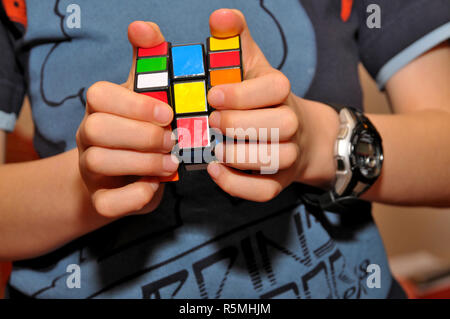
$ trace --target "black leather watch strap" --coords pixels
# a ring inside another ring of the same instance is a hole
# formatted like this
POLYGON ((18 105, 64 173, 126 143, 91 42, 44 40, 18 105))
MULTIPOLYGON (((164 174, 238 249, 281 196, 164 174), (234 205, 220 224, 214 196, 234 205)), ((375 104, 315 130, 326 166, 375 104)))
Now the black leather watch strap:
MULTIPOLYGON (((335 189, 325 192, 322 191, 315 194, 310 193, 301 195, 302 200, 307 204, 325 211, 333 212, 342 214, 347 212, 350 210, 365 210, 370 208, 371 203, 357 198, 363 193, 373 184, 374 180, 366 179, 357 171, 350 167, 351 171, 351 179, 347 183, 345 189, 338 193, 335 189)), ((376 137, 381 143, 381 139, 373 126, 367 118, 359 111, 355 109, 347 107, 347 111, 353 114, 352 116, 358 121, 355 128, 361 126, 362 126, 366 129, 370 129, 376 137)), ((328 104, 339 113, 344 107, 333 104, 328 104)), ((343 158, 341 154, 339 157, 343 158)), ((353 134, 349 132, 348 134, 353 134)))
POLYGON ((300 196, 304 204, 316 207, 321 209, 321 210, 340 214, 344 214, 356 210, 361 211, 365 210, 370 209, 371 203, 357 198, 353 196, 338 197, 331 191, 317 195, 309 193, 305 194, 301 194, 300 196))

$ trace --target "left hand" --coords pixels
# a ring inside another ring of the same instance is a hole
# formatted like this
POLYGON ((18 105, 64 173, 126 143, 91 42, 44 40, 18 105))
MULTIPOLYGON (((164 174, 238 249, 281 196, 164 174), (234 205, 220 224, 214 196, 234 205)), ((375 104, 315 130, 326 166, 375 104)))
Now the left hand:
POLYGON ((244 73, 244 82, 217 86, 209 90, 208 99, 211 106, 216 109, 210 116, 210 126, 218 129, 227 136, 227 129, 244 129, 228 136, 242 141, 246 139, 245 146, 234 143, 221 143, 216 146, 215 153, 220 163, 215 162, 208 165, 208 172, 214 181, 226 192, 233 196, 253 201, 262 202, 272 199, 293 182, 300 182, 324 188, 328 187, 334 178, 335 170, 333 155, 333 147, 339 125, 337 113, 329 107, 320 103, 301 99, 293 94, 287 77, 271 66, 251 36, 243 15, 239 10, 223 9, 213 12, 210 18, 211 34, 216 37, 231 37, 239 34, 241 38, 244 73), (276 168, 271 174, 260 174, 267 167, 276 168), (277 137, 271 135, 271 129, 278 129, 277 137), (256 132, 254 136, 245 135, 251 131, 256 132), (252 170, 253 174, 247 174, 242 170, 252 170), (243 154, 237 154, 245 148, 245 159, 243 154), (266 137, 259 133, 266 130, 266 137), (257 155, 256 160, 248 154, 257 155), (266 159, 259 154, 268 154, 266 159))

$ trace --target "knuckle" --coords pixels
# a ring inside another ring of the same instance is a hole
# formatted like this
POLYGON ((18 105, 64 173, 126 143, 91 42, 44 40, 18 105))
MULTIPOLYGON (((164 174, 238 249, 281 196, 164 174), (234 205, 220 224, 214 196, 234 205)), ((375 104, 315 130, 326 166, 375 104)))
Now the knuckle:
POLYGON ((291 85, 289 80, 282 72, 278 71, 275 74, 273 81, 274 81, 274 85, 277 90, 282 98, 283 102, 288 96, 291 90, 291 85))
POLYGON ((95 147, 89 147, 84 153, 83 167, 87 170, 91 172, 97 172, 101 166, 103 161, 100 149, 95 147))
POLYGON ((146 128, 146 135, 145 133, 146 139, 146 144, 147 148, 151 149, 155 149, 163 148, 164 146, 165 130, 152 124, 149 124, 146 128))
POLYGON ((103 193, 97 192, 92 195, 92 199, 91 200, 95 210, 99 215, 106 217, 111 217, 112 213, 111 205, 110 204, 107 197, 103 193))
POLYGON ((135 99, 134 104, 137 110, 141 112, 142 112, 148 109, 149 108, 148 105, 150 100, 151 102, 151 99, 145 96, 138 94, 140 95, 135 95, 135 99))
POLYGON ((243 107, 244 106, 245 106, 243 101, 245 101, 246 97, 246 88, 242 85, 239 83, 234 85, 233 85, 227 89, 226 96, 231 99, 231 103, 234 105, 243 107))
POLYGON ((144 167, 145 174, 150 175, 157 175, 161 174, 164 170, 164 154, 160 153, 149 153, 143 157, 142 160, 142 165, 146 165, 144 167))
POLYGON ((282 117, 282 125, 281 129, 284 130, 286 136, 289 138, 293 137, 297 132, 299 128, 299 122, 297 116, 297 115, 292 109, 288 107, 284 107, 284 113, 282 117))
POLYGON ((136 197, 135 205, 134 205, 133 209, 134 211, 138 211, 142 209, 152 200, 154 192, 151 188, 150 186, 143 184, 138 184, 135 191, 136 197))
POLYGON ((135 97, 136 97, 134 103, 134 110, 137 118, 146 119, 152 119, 153 117, 153 110, 155 103, 155 102, 152 98, 145 96, 141 94, 136 94, 135 97))
POLYGON ((266 192, 264 193, 263 194, 262 201, 265 202, 269 201, 275 198, 281 192, 282 188, 278 183, 274 183, 269 187, 268 187, 266 192))
POLYGON ((95 144, 101 123, 101 115, 98 113, 94 113, 86 117, 82 130, 83 134, 82 134, 84 141, 88 144, 95 144))
POLYGON ((223 132, 226 133, 226 130, 229 129, 235 128, 236 121, 235 120, 231 112, 227 111, 222 111, 221 114, 221 124, 223 132))
POLYGON ((90 86, 86 92, 86 98, 87 102, 91 108, 95 110, 99 100, 102 96, 107 85, 107 81, 99 81, 90 86))

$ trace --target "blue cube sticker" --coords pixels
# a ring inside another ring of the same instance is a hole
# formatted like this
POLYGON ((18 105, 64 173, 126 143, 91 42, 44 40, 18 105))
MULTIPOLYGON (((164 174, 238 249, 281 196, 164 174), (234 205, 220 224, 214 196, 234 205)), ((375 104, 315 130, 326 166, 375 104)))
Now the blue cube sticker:
POLYGON ((197 45, 192 45, 172 46, 172 54, 173 74, 174 78, 204 76, 205 74, 204 60, 203 49, 202 45, 196 44, 197 45))

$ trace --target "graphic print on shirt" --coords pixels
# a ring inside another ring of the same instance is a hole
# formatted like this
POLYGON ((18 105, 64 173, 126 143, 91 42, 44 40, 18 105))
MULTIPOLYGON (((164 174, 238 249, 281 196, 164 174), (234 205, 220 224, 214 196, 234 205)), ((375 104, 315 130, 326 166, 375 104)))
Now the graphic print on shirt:
MULTIPOLYGON (((120 278, 115 278, 107 285, 91 291, 87 296, 84 290, 81 295, 75 297, 94 298, 126 297, 135 298, 236 298, 236 289, 239 289, 239 296, 259 296, 259 298, 361 298, 369 296, 369 290, 366 285, 367 266, 375 260, 361 258, 356 264, 347 262, 345 255, 351 255, 351 248, 336 242, 327 235, 318 221, 302 207, 293 211, 289 209, 262 218, 243 228, 235 229, 173 255, 164 256, 164 243, 157 255, 162 256, 146 267, 120 278), (275 218, 281 214, 291 218, 290 228, 287 232, 289 240, 275 230, 285 221, 275 218), (317 241, 318 233, 322 232, 323 240, 317 241)), ((65 289, 65 284, 68 273, 54 280, 52 287, 40 291, 37 297, 50 297, 53 289, 61 291, 65 289)), ((81 264, 84 273, 82 285, 89 285, 89 280, 96 281, 90 269, 95 261, 89 259, 81 264)), ((121 259, 129 263, 139 259, 128 251, 120 257, 101 261, 105 263, 121 263, 121 259)), ((137 251, 143 252, 143 246, 152 246, 165 241, 168 234, 141 243, 137 251)), ((373 226, 373 231, 367 232, 361 240, 376 246, 373 237, 376 231, 373 226)), ((71 295, 79 291, 70 291, 71 295)), ((389 281, 384 282, 387 286, 389 281)))

